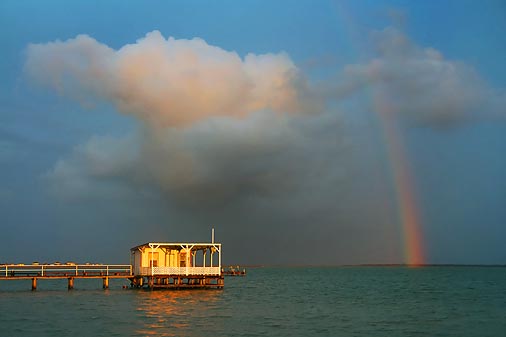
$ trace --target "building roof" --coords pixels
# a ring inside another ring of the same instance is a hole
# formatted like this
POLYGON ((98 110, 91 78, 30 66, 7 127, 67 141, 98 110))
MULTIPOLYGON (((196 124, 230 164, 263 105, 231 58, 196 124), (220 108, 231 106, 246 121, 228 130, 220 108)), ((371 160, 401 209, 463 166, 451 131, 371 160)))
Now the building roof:
POLYGON ((141 248, 148 248, 146 247, 152 248, 150 247, 158 248, 160 247, 178 249, 183 249, 190 248, 196 250, 200 249, 204 249, 214 247, 216 248, 221 246, 221 243, 169 243, 153 242, 149 242, 131 248, 131 251, 137 250, 141 248))

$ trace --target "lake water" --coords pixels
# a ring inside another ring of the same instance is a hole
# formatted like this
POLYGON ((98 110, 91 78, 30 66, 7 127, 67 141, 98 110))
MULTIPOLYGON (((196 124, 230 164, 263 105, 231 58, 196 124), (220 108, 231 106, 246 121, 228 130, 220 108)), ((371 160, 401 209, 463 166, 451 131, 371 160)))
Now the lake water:
POLYGON ((224 290, 186 290, 182 291, 160 290, 156 291, 121 289, 128 281, 110 280, 110 290, 101 290, 102 280, 75 280, 75 290, 66 291, 66 280, 38 280, 38 291, 32 292, 30 281, 0 281, 0 337, 31 336, 264 336, 481 336, 506 336, 506 268, 494 267, 433 267, 415 268, 393 267, 339 267, 335 268, 249 268, 247 277, 227 277, 224 290))

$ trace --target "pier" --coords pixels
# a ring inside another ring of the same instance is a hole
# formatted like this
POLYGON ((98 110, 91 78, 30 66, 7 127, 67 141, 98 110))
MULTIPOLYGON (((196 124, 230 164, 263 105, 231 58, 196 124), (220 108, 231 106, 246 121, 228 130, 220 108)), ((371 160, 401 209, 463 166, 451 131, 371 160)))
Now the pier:
POLYGON ((224 285, 224 274, 221 268, 221 243, 214 243, 214 232, 212 243, 168 243, 150 242, 131 248, 130 253, 131 264, 127 265, 86 264, 64 263, 42 264, 34 263, 29 265, 21 264, 0 264, 0 280, 31 280, 32 290, 36 290, 38 280, 63 279, 68 279, 68 289, 73 290, 75 279, 102 279, 103 289, 109 288, 109 279, 129 279, 131 288, 166 289, 222 289, 224 285))
POLYGON ((0 266, 0 280, 24 280, 31 279, 32 283, 32 290, 36 290, 38 280, 61 279, 68 279, 68 290, 74 289, 74 279, 103 279, 103 289, 109 288, 109 279, 132 279, 132 265, 118 265, 86 264, 82 265, 74 264, 34 264, 30 265, 18 264, 5 264, 0 266))

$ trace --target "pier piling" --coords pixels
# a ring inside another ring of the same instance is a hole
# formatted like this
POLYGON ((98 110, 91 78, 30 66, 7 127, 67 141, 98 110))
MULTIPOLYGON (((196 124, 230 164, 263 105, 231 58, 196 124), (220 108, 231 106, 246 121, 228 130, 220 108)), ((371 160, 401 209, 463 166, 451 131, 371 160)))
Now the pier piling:
POLYGON ((74 287, 74 278, 70 277, 69 279, 68 277, 68 290, 72 290, 74 287))
POLYGON ((32 288, 31 286, 32 291, 35 291, 37 287, 37 278, 32 278, 32 288))
POLYGON ((109 287, 109 279, 110 278, 106 277, 104 278, 103 279, 103 289, 108 289, 109 287))

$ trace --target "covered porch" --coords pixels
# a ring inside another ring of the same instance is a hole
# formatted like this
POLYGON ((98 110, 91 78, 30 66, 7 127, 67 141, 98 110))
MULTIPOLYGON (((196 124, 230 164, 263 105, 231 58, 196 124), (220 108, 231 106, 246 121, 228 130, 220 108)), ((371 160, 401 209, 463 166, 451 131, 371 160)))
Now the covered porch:
POLYGON ((131 263, 133 267, 133 272, 135 276, 221 276, 221 244, 217 243, 168 243, 150 242, 131 248, 131 263))

